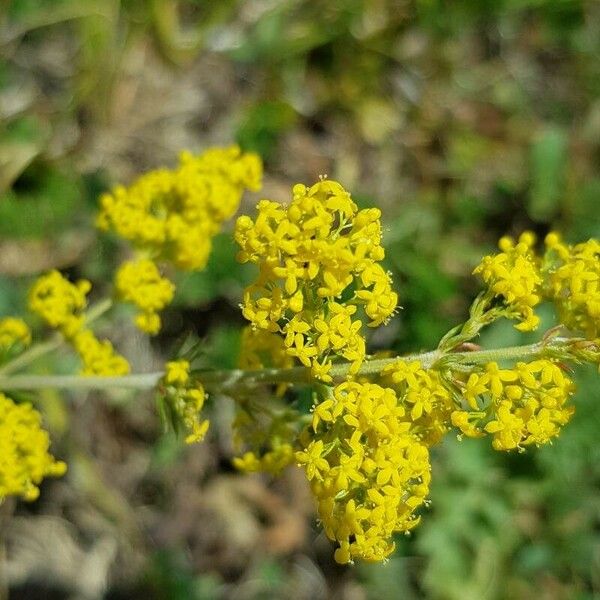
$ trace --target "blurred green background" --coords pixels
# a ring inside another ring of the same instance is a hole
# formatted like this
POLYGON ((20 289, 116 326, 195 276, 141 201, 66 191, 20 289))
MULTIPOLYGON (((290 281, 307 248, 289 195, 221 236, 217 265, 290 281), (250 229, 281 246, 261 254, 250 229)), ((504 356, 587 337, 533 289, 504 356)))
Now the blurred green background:
MULTIPOLYGON (((128 250, 92 229, 98 194, 118 182, 127 183, 146 169, 174 163, 178 151, 234 142, 263 156, 267 175, 261 196, 285 201, 294 182, 313 183, 321 173, 344 183, 360 205, 383 208, 388 266, 393 270, 404 311, 371 339, 373 347, 405 351, 431 348, 449 328, 462 320, 477 288, 469 272, 500 236, 531 228, 541 235, 556 227, 572 242, 600 234, 600 3, 592 0, 276 0, 202 2, 165 0, 1 0, 0 5, 0 314, 21 313, 27 287, 37 273, 53 267, 93 280, 96 295, 110 292, 111 271, 128 250)), ((516 455, 493 452, 485 441, 449 439, 434 451, 432 503, 412 537, 399 539, 397 554, 384 566, 339 567, 333 563, 331 545, 317 529, 303 476, 293 468, 280 480, 236 475, 231 469, 230 400, 214 398, 212 439, 201 447, 184 448, 161 430, 150 395, 41 393, 32 398, 44 413, 53 435, 55 453, 70 463, 67 477, 44 484, 40 501, 1 515, 4 585, 12 598, 321 599, 600 599, 600 389, 597 372, 578 371, 577 414, 554 445, 516 455)), ((249 272, 237 265, 230 235, 220 236, 207 271, 180 277, 176 303, 166 312, 164 332, 150 341, 133 331, 125 308, 99 326, 140 371, 151 371, 173 354, 188 330, 207 343, 206 364, 233 367, 242 319, 237 306, 249 272)), ((516 344, 517 331, 503 324, 483 335, 484 345, 516 344)), ((70 372, 77 366, 71 357, 57 354, 38 366, 39 372, 70 372)), ((251 211, 256 195, 242 209, 251 211)))

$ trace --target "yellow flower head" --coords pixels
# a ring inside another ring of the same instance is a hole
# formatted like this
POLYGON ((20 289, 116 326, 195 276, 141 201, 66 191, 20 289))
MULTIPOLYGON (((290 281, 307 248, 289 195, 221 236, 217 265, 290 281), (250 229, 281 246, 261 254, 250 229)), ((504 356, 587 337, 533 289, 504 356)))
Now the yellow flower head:
POLYGON ((557 233, 551 233, 546 238, 547 250, 543 267, 546 278, 545 294, 555 303, 561 322, 571 329, 584 332, 589 339, 597 338, 600 334, 600 242, 595 239, 573 246, 563 243, 557 233))
POLYGON ((245 290, 242 311, 255 328, 283 335, 288 354, 313 371, 313 375, 324 381, 332 381, 329 372, 334 356, 351 362, 353 374, 357 371, 365 356, 365 340, 361 332, 362 323, 358 311, 360 307, 369 321, 369 326, 375 327, 387 321, 397 308, 397 295, 392 289, 390 276, 379 264, 384 256, 381 240, 380 210, 374 208, 359 210, 347 191, 336 181, 323 180, 309 188, 299 184, 293 187, 293 197, 289 206, 266 200, 259 201, 256 220, 244 215, 236 222, 235 237, 240 247, 239 261, 258 264, 260 271, 256 281, 245 290))
POLYGON ((125 262, 119 268, 116 275, 116 286, 117 292, 122 299, 135 305, 140 311, 136 318, 136 324, 141 330, 151 334, 157 334, 160 328, 161 322, 158 312, 171 302, 176 287, 166 278, 162 277, 156 264, 151 259, 137 259, 139 260, 125 262))
POLYGON ((65 463, 54 459, 48 452, 50 441, 48 433, 41 426, 41 415, 28 403, 17 404, 0 392, 0 502, 8 495, 17 495, 28 501, 35 500, 39 494, 39 485, 44 477, 63 475, 66 471, 65 463))
POLYGON ((29 294, 29 308, 40 316, 50 326, 59 330, 67 337, 74 335, 83 325, 83 312, 87 305, 86 295, 91 290, 91 283, 84 279, 72 284, 59 272, 54 270, 37 279, 31 288, 29 294))
POLYGON ((356 558, 371 561, 383 561, 394 549, 393 536, 394 532, 407 532, 419 522, 414 512, 425 500, 429 490, 430 467, 427 447, 413 431, 406 409, 391 388, 385 388, 376 384, 347 382, 334 387, 332 395, 313 408, 313 434, 309 429, 304 434, 305 448, 295 454, 298 464, 304 468, 317 502, 319 518, 328 537, 339 544, 334 556, 338 563, 347 563, 356 558))
POLYGON ((0 350, 9 350, 17 346, 24 348, 28 346, 31 342, 31 332, 27 324, 22 319, 11 317, 7 317, 0 319, 0 350))
POLYGON ((188 270, 202 269, 206 264, 210 251, 212 237, 220 231, 221 224, 236 212, 244 189, 258 190, 263 172, 260 160, 256 154, 242 154, 238 147, 211 149, 196 157, 187 152, 181 154, 178 167, 172 170, 161 169, 147 173, 127 188, 120 186, 100 199, 101 209, 96 222, 100 228, 113 231, 130 242, 138 249, 149 253, 152 258, 171 261, 180 268, 188 270))
POLYGON ((539 323, 539 318, 534 312, 534 308, 541 300, 539 287, 542 282, 538 262, 532 249, 535 242, 535 236, 530 232, 524 232, 516 245, 512 238, 505 237, 500 240, 499 245, 502 252, 498 254, 484 257, 478 267, 474 270, 474 274, 479 275, 493 296, 502 298, 507 307, 520 322, 515 327, 522 331, 530 331, 536 329, 539 323))
POLYGON ((59 329, 66 339, 71 343, 83 362, 82 375, 119 376, 129 373, 129 365, 125 358, 118 354, 108 340, 98 340, 92 331, 84 326, 85 320, 86 296, 92 286, 88 280, 81 280, 74 284, 70 282, 57 271, 53 271, 36 280, 29 293, 29 306, 32 311, 40 315, 51 327, 59 329))
POLYGON ((98 340, 90 329, 82 329, 75 334, 71 340, 73 346, 83 362, 83 367, 80 372, 83 376, 121 376, 129 373, 130 367, 128 361, 122 356, 115 351, 111 342, 107 340, 98 340))
POLYGON ((492 445, 497 450, 507 450, 520 449, 528 445, 543 445, 559 434, 561 427, 569 421, 574 409, 566 404, 574 390, 574 385, 557 363, 547 359, 540 359, 528 363, 520 362, 510 369, 502 369, 494 362, 489 363, 479 372, 472 372, 462 386, 465 406, 451 415, 452 424, 468 437, 480 437, 486 434, 492 434, 492 445))
POLYGON ((386 384, 393 388, 406 414, 405 419, 411 422, 412 431, 419 435, 422 442, 428 446, 436 445, 448 430, 450 418, 453 406, 450 394, 436 371, 423 369, 419 361, 407 362, 403 360, 399 360, 387 366, 382 370, 383 380, 386 384))

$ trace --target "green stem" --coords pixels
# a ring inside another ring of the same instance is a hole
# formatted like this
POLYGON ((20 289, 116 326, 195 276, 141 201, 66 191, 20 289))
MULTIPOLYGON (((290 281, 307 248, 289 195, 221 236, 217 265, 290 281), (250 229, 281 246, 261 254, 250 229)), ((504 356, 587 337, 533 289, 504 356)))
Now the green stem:
POLYGON ((64 341, 63 337, 59 334, 55 333, 47 341, 36 344, 24 352, 14 359, 10 361, 0 368, 0 375, 4 376, 16 371, 28 365, 36 360, 40 357, 53 351, 60 347, 64 341))
MULTIPOLYGON (((0 368, 0 376, 4 376, 14 372, 30 364, 39 358, 59 348, 65 342, 64 338, 61 334, 55 333, 50 339, 45 342, 36 344, 0 368)), ((105 313, 112 307, 112 299, 105 299, 90 308, 86 314, 85 324, 90 324, 96 320, 105 313)))
MULTIPOLYGON (((356 375, 363 376, 379 374, 383 368, 400 360, 411 362, 418 360, 425 369, 432 368, 441 358, 451 358, 456 365, 480 364, 493 361, 518 360, 531 360, 547 354, 549 349, 564 349, 582 340, 578 338, 554 338, 528 345, 498 349, 445 353, 435 351, 405 356, 365 361, 356 375)), ((135 374, 118 377, 91 377, 71 375, 15 375, 8 377, 0 375, 0 390, 29 390, 45 388, 80 389, 79 390, 120 388, 149 389, 155 388, 164 373, 154 372, 145 374, 135 374)), ((309 369, 302 367, 283 369, 242 370, 242 369, 206 371, 196 373, 198 379, 209 392, 233 393, 237 390, 245 390, 260 384, 291 383, 313 383, 314 379, 309 369)), ((335 364, 330 372, 335 382, 343 381, 349 373, 350 363, 335 364)))

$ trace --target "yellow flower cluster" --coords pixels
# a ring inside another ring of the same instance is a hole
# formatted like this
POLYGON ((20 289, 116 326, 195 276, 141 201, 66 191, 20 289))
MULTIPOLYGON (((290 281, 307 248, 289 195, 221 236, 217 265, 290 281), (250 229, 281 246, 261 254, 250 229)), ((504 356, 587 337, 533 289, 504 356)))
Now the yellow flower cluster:
POLYGON ((206 396, 203 386, 198 382, 190 381, 190 363, 186 360, 169 361, 165 367, 165 374, 162 379, 161 386, 164 392, 164 398, 170 413, 170 418, 176 429, 181 424, 186 431, 185 443, 190 444, 201 442, 205 437, 209 427, 209 421, 200 419, 200 413, 204 405, 206 396))
POLYGON ((263 172, 260 160, 256 154, 242 154, 239 148, 234 146, 229 148, 217 148, 209 150, 196 157, 187 152, 181 153, 178 167, 172 170, 162 169, 147 173, 127 188, 119 186, 112 193, 103 195, 100 201, 101 207, 97 222, 100 228, 106 230, 112 229, 120 236, 129 241, 138 249, 147 252, 154 259, 162 259, 170 261, 180 268, 188 270, 202 269, 206 264, 210 251, 212 238, 220 229, 222 223, 236 212, 244 189, 258 190, 263 172))
POLYGON ((546 274, 546 292, 556 305, 560 320, 571 329, 584 332, 589 339, 597 338, 600 334, 600 242, 595 239, 573 246, 564 243, 556 233, 550 233, 545 239, 547 250, 543 267, 546 274))
POLYGON ((558 234, 553 232, 545 236, 546 251, 543 257, 536 256, 533 250, 535 236, 530 232, 524 232, 517 243, 507 237, 500 239, 500 254, 485 257, 474 272, 480 276, 492 294, 503 299, 511 317, 515 317, 521 321, 515 328, 525 331, 536 329, 540 318, 534 314, 534 307, 544 298, 551 300, 555 304, 560 322, 573 330, 583 332, 590 340, 600 336, 600 242, 594 239, 572 246, 563 242, 558 234))
POLYGON ((511 237, 503 237, 498 244, 502 252, 498 254, 484 257, 482 261, 474 270, 474 274, 479 275, 492 294, 503 299, 506 306, 520 322, 515 327, 521 331, 531 331, 537 328, 540 319, 534 312, 534 308, 541 300, 538 289, 542 281, 539 266, 539 262, 532 249, 535 243, 535 235, 530 232, 523 232, 516 244, 511 237))
POLYGON ((84 321, 84 311, 87 305, 86 297, 92 287, 88 280, 79 280, 74 284, 70 282, 57 270, 53 270, 35 281, 29 292, 29 308, 40 316, 50 327, 60 330, 66 338, 71 338, 82 328, 84 321))
POLYGON ((162 277, 156 263, 149 259, 136 259, 138 260, 124 262, 118 269, 115 280, 117 292, 123 300, 134 304, 140 311, 135 320, 136 325, 142 330, 150 334, 156 334, 160 330, 161 322, 158 312, 171 302, 175 291, 175 287, 168 278, 162 277))
POLYGON ((462 394, 467 406, 452 413, 452 423, 469 437, 481 437, 487 433, 492 435, 492 445, 497 450, 519 449, 532 444, 540 445, 548 442, 560 433, 560 428, 569 421, 575 408, 565 405, 574 391, 574 385, 557 363, 545 358, 527 363, 519 361, 513 369, 501 369, 496 362, 489 362, 482 371, 471 373, 466 381, 461 383, 462 394))
POLYGON ((235 238, 241 249, 237 259, 259 265, 260 271, 256 281, 246 289, 244 294, 243 313, 255 328, 283 335, 287 353, 312 370, 314 376, 324 381, 332 381, 329 373, 333 358, 340 357, 352 363, 351 373, 356 373, 365 357, 365 340, 360 331, 362 323, 356 311, 361 306, 372 328, 387 321, 396 309, 398 295, 392 290, 390 276, 379 263, 385 257, 381 242, 380 210, 374 208, 359 210, 347 191, 336 181, 322 180, 309 188, 300 184, 293 186, 293 197, 289 206, 266 200, 258 202, 258 215, 254 221, 248 216, 241 216, 236 223, 235 238))
POLYGON ((29 308, 36 313, 50 326, 59 330, 73 346, 83 362, 82 375, 118 376, 129 372, 129 365, 125 358, 118 354, 108 340, 99 341, 92 331, 84 326, 85 320, 86 296, 92 286, 88 280, 81 280, 73 284, 55 270, 35 280, 29 292, 29 308))
POLYGON ((107 340, 101 340, 97 339, 93 331, 87 328, 83 328, 69 339, 82 361, 83 367, 80 372, 83 376, 122 376, 128 374, 130 369, 128 361, 122 356, 115 351, 111 342, 107 340))
POLYGON ((66 464, 53 458, 48 452, 50 442, 48 434, 41 426, 41 415, 28 403, 17 404, 0 392, 0 504, 7 495, 17 495, 28 501, 34 501, 39 495, 39 485, 44 477, 63 475, 66 471, 66 464))
POLYGON ((16 347, 25 348, 31 343, 31 331, 25 322, 21 318, 8 317, 0 319, 0 351, 5 351, 10 350, 16 347))
POLYGON ((121 266, 116 275, 116 288, 121 298, 136 305, 140 311, 135 320, 136 325, 143 331, 152 334, 158 333, 161 323, 158 312, 171 302, 175 288, 169 280, 162 276, 154 261, 167 261, 184 270, 199 270, 205 267, 211 250, 213 237, 221 230, 222 223, 236 212, 245 189, 258 190, 261 184, 262 164, 258 156, 250 153, 243 154, 237 146, 226 148, 213 148, 196 157, 186 151, 180 155, 178 168, 157 170, 145 174, 128 187, 118 186, 112 193, 103 195, 100 200, 101 208, 97 220, 97 226, 104 230, 112 230, 118 235, 132 243, 140 257, 121 266))
POLYGON ((304 449, 296 453, 296 460, 304 468, 317 501, 318 513, 327 536, 339 545, 334 556, 336 561, 343 564, 358 558, 368 561, 379 561, 384 559, 394 550, 393 533, 407 532, 420 521, 413 512, 424 502, 429 489, 430 467, 427 447, 413 431, 410 417, 394 390, 370 383, 344 382, 333 389, 331 396, 318 404, 313 411, 313 433, 306 429, 303 435, 304 449))
POLYGON ((419 520, 413 511, 425 502, 430 479, 428 448, 439 442, 452 425, 469 437, 491 436, 495 450, 521 449, 528 445, 542 445, 554 438, 573 413, 568 401, 573 392, 573 384, 556 362, 542 358, 528 363, 520 362, 511 369, 501 369, 495 361, 465 373, 461 371, 443 376, 436 370, 426 370, 419 361, 396 360, 380 372, 382 385, 363 382, 345 382, 332 389, 329 396, 312 408, 312 432, 306 429, 300 437, 303 449, 295 453, 296 461, 304 468, 317 502, 319 516, 328 537, 339 544, 334 558, 343 564, 358 558, 370 561, 382 560, 393 551, 393 532, 409 531, 419 520))
POLYGON ((437 444, 449 428, 450 416, 454 406, 451 395, 437 371, 423 369, 419 361, 407 362, 403 360, 398 360, 382 369, 383 382, 393 388, 401 402, 407 412, 407 417, 411 422, 411 429, 428 447, 437 444))

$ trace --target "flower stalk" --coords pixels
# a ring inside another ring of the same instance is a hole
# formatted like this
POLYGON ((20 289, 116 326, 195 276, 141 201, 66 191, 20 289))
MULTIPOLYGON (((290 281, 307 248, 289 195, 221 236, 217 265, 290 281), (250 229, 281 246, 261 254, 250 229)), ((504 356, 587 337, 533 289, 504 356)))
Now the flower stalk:
MULTIPOLYGON (((572 349, 587 341, 583 338, 555 337, 527 345, 493 349, 444 353, 438 350, 401 356, 367 360, 363 363, 356 376, 365 377, 380 375, 384 369, 400 360, 408 363, 418 361, 424 369, 430 369, 443 362, 444 366, 472 365, 506 361, 531 360, 550 355, 574 359, 572 349)), ((96 376, 83 377, 75 375, 7 375, 5 370, 0 376, 0 389, 8 391, 46 389, 44 388, 79 390, 110 389, 154 389, 165 373, 161 371, 112 377, 96 376)), ((195 376, 209 392, 218 393, 233 394, 259 385, 284 383, 295 384, 309 384, 314 382, 310 368, 300 366, 289 368, 271 368, 255 370, 235 369, 196 372, 195 376)), ((344 381, 348 376, 352 363, 338 363, 333 366, 331 372, 334 382, 344 381)))

